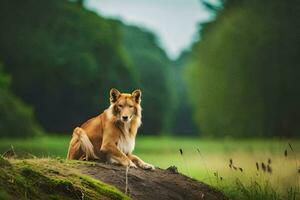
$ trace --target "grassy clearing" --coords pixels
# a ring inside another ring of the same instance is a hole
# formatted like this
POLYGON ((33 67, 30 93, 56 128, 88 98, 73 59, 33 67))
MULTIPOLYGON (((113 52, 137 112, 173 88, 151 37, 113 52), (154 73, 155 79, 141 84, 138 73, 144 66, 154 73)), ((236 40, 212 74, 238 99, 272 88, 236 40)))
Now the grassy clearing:
POLYGON ((82 175, 73 168, 67 167, 69 166, 76 165, 76 162, 69 162, 59 159, 50 159, 8 160, 0 157, 0 199, 76 199, 100 199, 111 199, 115 200, 130 199, 115 188, 87 176, 82 175))
MULTIPOLYGON (((291 141, 270 139, 266 140, 261 139, 235 140, 228 139, 224 140, 202 140, 198 138, 144 137, 139 137, 137 143, 135 153, 146 161, 162 168, 166 168, 172 165, 177 166, 180 172, 197 179, 217 187, 224 191, 226 194, 234 199, 300 199, 300 174, 298 171, 300 163, 300 140, 291 141), (271 167, 272 173, 268 172, 267 166, 271 167), (266 168, 266 173, 262 168, 262 162, 266 168), (228 167, 232 158, 232 168, 228 167), (258 171, 256 167, 256 161, 260 167, 258 171), (182 149, 183 153, 182 156, 178 149, 182 149), (272 161, 268 164, 268 159, 272 161), (287 156, 284 155, 286 150, 287 156), (291 143, 291 147, 287 144, 291 143)), ((69 140, 69 137, 43 137, 30 140, 1 140, 0 145, 0 151, 3 151, 13 145, 19 155, 26 152, 39 156, 65 157, 69 140)))

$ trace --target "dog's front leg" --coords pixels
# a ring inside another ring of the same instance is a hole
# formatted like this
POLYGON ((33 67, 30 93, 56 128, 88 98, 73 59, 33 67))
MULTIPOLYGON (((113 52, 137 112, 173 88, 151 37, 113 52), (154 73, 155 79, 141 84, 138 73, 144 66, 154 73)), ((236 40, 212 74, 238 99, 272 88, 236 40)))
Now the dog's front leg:
POLYGON ((145 162, 137 156, 132 154, 129 154, 127 155, 130 160, 134 163, 141 168, 148 170, 154 170, 155 168, 154 166, 150 164, 145 162))
POLYGON ((106 145, 102 145, 100 152, 101 150, 101 152, 106 154, 108 158, 108 159, 116 161, 120 164, 124 166, 128 166, 130 167, 137 168, 137 167, 134 162, 130 159, 122 152, 118 149, 116 145, 112 144, 104 144, 106 145))

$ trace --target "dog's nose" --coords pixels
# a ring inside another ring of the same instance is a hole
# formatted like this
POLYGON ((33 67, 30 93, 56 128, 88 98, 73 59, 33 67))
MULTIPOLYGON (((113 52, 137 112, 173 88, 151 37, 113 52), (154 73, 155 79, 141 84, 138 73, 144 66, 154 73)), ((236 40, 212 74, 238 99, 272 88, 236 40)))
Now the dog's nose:
POLYGON ((126 121, 128 120, 128 116, 122 116, 122 118, 125 122, 126 121))

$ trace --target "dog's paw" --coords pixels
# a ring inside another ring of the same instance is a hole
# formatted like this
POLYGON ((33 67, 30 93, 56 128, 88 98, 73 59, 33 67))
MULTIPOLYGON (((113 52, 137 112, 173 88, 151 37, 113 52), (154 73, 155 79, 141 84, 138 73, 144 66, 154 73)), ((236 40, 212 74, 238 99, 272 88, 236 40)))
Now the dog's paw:
POLYGON ((156 168, 152 165, 147 163, 143 163, 140 167, 146 170, 153 170, 156 168))
POLYGON ((131 168, 137 168, 136 164, 134 163, 130 160, 129 165, 127 165, 131 168))

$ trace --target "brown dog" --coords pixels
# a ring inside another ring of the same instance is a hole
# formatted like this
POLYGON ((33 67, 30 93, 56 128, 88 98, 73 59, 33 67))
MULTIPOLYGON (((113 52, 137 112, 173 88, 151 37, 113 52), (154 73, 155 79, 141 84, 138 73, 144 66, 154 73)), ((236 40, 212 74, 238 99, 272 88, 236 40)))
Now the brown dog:
POLYGON ((72 138, 70 142, 67 159, 90 160, 101 158, 105 155, 109 162, 116 162, 122 165, 136 168, 137 166, 146 169, 154 169, 153 165, 146 163, 138 157, 132 154, 135 144, 135 140, 138 128, 141 124, 141 90, 136 90, 131 94, 121 93, 116 89, 111 89, 110 94, 110 107, 99 115, 89 120, 79 127, 74 129, 72 138))

